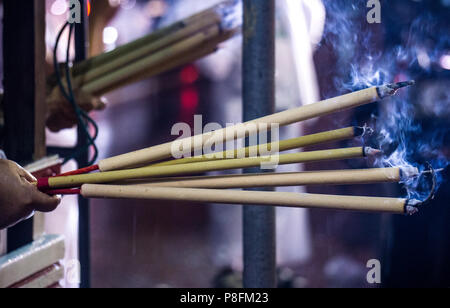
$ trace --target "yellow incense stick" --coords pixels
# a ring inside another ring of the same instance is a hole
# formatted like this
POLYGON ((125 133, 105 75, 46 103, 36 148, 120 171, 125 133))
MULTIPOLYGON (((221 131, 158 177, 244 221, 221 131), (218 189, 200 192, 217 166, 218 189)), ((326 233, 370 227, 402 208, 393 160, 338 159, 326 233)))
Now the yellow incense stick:
POLYGON ((152 166, 164 166, 200 162, 211 161, 225 159, 234 159, 242 155, 242 157, 248 157, 252 154, 260 156, 268 153, 262 153, 262 151, 272 151, 276 148, 280 152, 296 149, 308 146, 316 145, 334 141, 339 141, 360 136, 364 133, 364 129, 359 127, 350 127, 346 128, 319 133, 286 140, 278 141, 273 143, 248 147, 243 149, 229 150, 222 152, 206 155, 179 159, 155 164, 152 166))
POLYGON ((135 169, 124 170, 60 177, 53 177, 39 180, 38 185, 38 189, 59 188, 78 187, 84 184, 89 184, 108 183, 131 179, 189 175, 213 171, 259 167, 263 165, 269 166, 275 164, 283 165, 288 164, 324 161, 347 159, 356 158, 361 158, 367 155, 375 155, 381 151, 370 148, 356 147, 354 148, 349 148, 286 154, 266 157, 235 159, 178 165, 154 167, 152 166, 135 169))
POLYGON ((269 192, 237 191, 206 189, 174 188, 162 187, 125 186, 115 185, 83 185, 81 191, 82 195, 87 198, 111 198, 134 199, 143 199, 159 201, 172 201, 210 203, 237 204, 245 204, 265 206, 276 206, 301 208, 326 209, 383 213, 402 214, 412 214, 416 212, 416 209, 408 206, 408 200, 404 199, 372 197, 325 195, 282 192, 269 192))
MULTIPOLYGON (((133 180, 116 183, 118 185, 137 185, 151 187, 168 187, 191 188, 218 189, 252 188, 294 186, 331 185, 347 185, 364 184, 387 183, 399 183, 402 179, 402 173, 400 168, 376 168, 372 169, 348 170, 317 171, 293 173, 271 173, 228 175, 216 176, 178 177, 174 178, 152 179, 133 180)), ((418 171, 414 174, 408 174, 408 177, 417 176, 419 172, 418 171)))

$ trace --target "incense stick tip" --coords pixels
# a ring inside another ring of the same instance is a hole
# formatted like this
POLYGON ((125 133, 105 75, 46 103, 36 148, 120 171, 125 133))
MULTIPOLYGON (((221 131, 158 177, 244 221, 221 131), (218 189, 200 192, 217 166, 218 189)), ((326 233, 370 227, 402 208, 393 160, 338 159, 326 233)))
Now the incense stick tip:
POLYGON ((367 125, 362 126, 364 127, 357 127, 359 126, 354 127, 354 131, 355 137, 361 137, 370 136, 374 134, 375 130, 367 125))
POLYGON ((379 155, 383 153, 381 150, 372 148, 370 147, 365 147, 364 150, 366 156, 374 156, 379 155))
POLYGON ((419 211, 419 207, 424 204, 423 203, 422 201, 415 199, 409 199, 406 201, 405 208, 405 214, 411 216, 417 214, 419 211))
POLYGON ((419 211, 419 209, 417 207, 409 205, 407 205, 405 209, 406 215, 412 216, 418 213, 419 211))
POLYGON ((399 82, 380 86, 377 88, 378 92, 380 98, 384 98, 388 96, 394 95, 399 89, 415 85, 416 84, 415 80, 411 80, 409 81, 399 82))
POLYGON ((365 131, 365 127, 356 127, 358 126, 354 127, 354 133, 355 137, 359 137, 364 135, 366 130, 365 131))
POLYGON ((406 87, 415 85, 416 84, 415 80, 412 80, 408 81, 400 82, 393 84, 393 87, 398 89, 406 87))
POLYGON ((409 166, 402 166, 401 168, 400 166, 401 175, 402 179, 407 180, 419 176, 420 172, 418 168, 417 167, 409 166))

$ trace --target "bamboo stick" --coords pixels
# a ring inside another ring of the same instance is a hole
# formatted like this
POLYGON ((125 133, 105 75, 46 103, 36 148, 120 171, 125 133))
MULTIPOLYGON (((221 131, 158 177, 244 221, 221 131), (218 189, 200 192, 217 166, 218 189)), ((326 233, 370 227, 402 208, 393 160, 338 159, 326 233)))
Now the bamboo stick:
POLYGON ((224 159, 234 159, 239 158, 239 154, 245 154, 245 157, 249 157, 253 153, 259 156, 266 154, 261 152, 261 148, 264 151, 272 151, 272 149, 276 149, 280 152, 301 148, 308 146, 316 145, 334 141, 339 141, 349 139, 360 136, 364 133, 364 128, 356 127, 349 127, 346 128, 319 133, 286 140, 279 141, 268 144, 249 147, 242 149, 230 150, 217 153, 206 155, 173 160, 155 164, 152 166, 164 166, 199 162, 212 161, 224 159))
POLYGON ((102 172, 89 174, 60 177, 43 178, 38 180, 37 187, 41 190, 45 190, 49 188, 63 188, 78 187, 84 184, 94 184, 115 182, 124 180, 145 178, 190 175, 214 171, 259 167, 263 164, 268 164, 272 163, 281 165, 299 163, 336 160, 356 158, 361 158, 367 155, 375 155, 380 151, 369 148, 357 147, 355 148, 349 148, 319 151, 305 152, 289 154, 277 155, 266 157, 235 159, 187 164, 181 165, 155 167, 151 166, 135 169, 123 170, 107 172, 102 172))
POLYGON ((90 69, 83 74, 76 77, 75 82, 76 85, 86 84, 96 79, 121 68, 128 64, 132 63, 152 54, 164 48, 170 48, 169 46, 189 37, 204 29, 214 25, 220 25, 220 17, 214 12, 209 12, 204 14, 202 19, 168 35, 164 36, 157 40, 146 44, 140 47, 135 48, 120 56, 115 58, 113 61, 109 61, 103 64, 90 69))
MULTIPOLYGON (((257 132, 260 124, 265 124, 269 126, 272 124, 277 124, 283 126, 334 113, 374 102, 378 100, 394 94, 400 88, 413 84, 413 82, 392 84, 379 87, 374 87, 351 93, 312 104, 274 114, 245 123, 240 124, 210 133, 185 139, 185 141, 191 144, 198 145, 201 149, 206 141, 213 143, 226 141, 243 138, 257 132)), ((171 158, 173 142, 167 143, 129 153, 105 159, 99 162, 100 171, 108 171, 122 169, 141 165, 159 161, 166 159, 171 158)))
POLYGON ((122 85, 123 82, 137 74, 139 74, 156 66, 162 62, 172 59, 184 54, 188 50, 205 43, 210 39, 218 35, 220 32, 219 26, 215 25, 204 30, 195 35, 158 52, 150 56, 126 66, 107 75, 92 81, 82 86, 81 90, 86 93, 97 95, 105 88, 109 88, 115 85, 122 85))
POLYGON ((148 187, 164 187, 187 188, 222 189, 250 188, 297 186, 330 185, 346 185, 365 184, 388 183, 399 183, 402 179, 402 173, 400 168, 375 168, 373 169, 347 170, 319 171, 294 173, 256 174, 212 176, 187 177, 175 178, 133 180, 116 183, 118 185, 136 185, 148 187))
POLYGON ((169 201, 213 203, 253 205, 256 204, 263 206, 276 206, 300 208, 326 209, 370 212, 400 214, 413 214, 412 209, 408 207, 408 200, 404 199, 372 197, 340 196, 332 195, 303 194, 299 193, 279 192, 230 191, 226 190, 178 188, 156 187, 128 186, 112 185, 83 185, 81 191, 82 195, 87 198, 110 198, 133 199, 141 199, 159 201, 169 201))

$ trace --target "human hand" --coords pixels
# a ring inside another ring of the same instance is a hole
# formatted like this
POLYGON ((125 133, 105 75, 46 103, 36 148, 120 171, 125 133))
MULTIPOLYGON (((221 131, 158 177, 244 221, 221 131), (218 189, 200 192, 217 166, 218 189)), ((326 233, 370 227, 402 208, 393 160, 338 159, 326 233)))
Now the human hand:
MULTIPOLYGON (((47 98, 47 115, 46 126, 53 132, 57 132, 63 129, 71 128, 78 123, 78 119, 72 106, 60 93, 60 89, 56 86, 47 98)), ((75 93, 77 105, 86 112, 103 110, 106 106, 104 98, 87 95, 80 91, 76 91, 75 93)))
POLYGON ((54 211, 62 200, 58 197, 52 197, 39 191, 33 183, 37 181, 31 174, 17 164, 11 161, 0 159, 0 229, 7 228, 29 217, 36 211, 47 212, 54 211))

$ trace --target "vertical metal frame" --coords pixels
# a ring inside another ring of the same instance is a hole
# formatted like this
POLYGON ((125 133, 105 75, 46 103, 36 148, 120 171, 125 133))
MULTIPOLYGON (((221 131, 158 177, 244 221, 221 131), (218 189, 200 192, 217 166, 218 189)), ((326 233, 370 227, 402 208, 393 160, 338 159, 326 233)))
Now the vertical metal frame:
MULTIPOLYGON (((275 97, 275 0, 244 0, 243 67, 243 102, 244 122, 248 121, 274 113, 275 97)), ((276 243, 275 218, 276 210, 272 207, 265 207, 245 206, 243 212, 244 263, 244 288, 276 288, 276 243)), ((260 169, 248 169, 245 173, 256 173, 260 169)))
MULTIPOLYGON (((79 224, 78 228, 79 254, 79 259, 81 267, 81 279, 80 288, 91 288, 91 269, 90 238, 90 201, 79 195, 78 201, 79 205, 79 224)), ((88 48, 89 44, 88 31, 87 0, 80 0, 82 12, 81 17, 81 23, 75 25, 75 62, 84 61, 88 56, 88 48)), ((84 147, 89 142, 81 128, 79 128, 77 146, 80 147, 84 147)), ((87 167, 89 159, 89 153, 86 153, 77 158, 77 163, 79 168, 87 167)))

